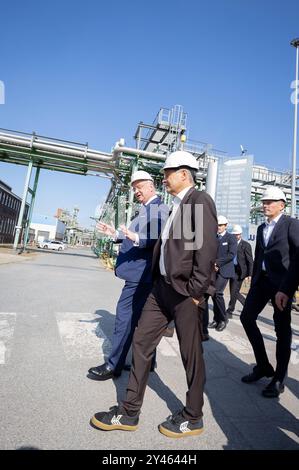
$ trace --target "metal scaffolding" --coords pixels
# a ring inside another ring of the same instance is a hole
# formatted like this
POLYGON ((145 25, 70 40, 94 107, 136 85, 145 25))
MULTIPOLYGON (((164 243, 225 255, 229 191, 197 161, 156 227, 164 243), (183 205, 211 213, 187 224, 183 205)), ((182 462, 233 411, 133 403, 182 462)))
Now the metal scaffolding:
MULTIPOLYGON (((124 139, 120 139, 115 145, 111 152, 104 152, 89 148, 88 144, 84 144, 45 137, 34 133, 28 134, 0 128, 0 161, 28 166, 24 187, 21 209, 15 233, 14 248, 18 246, 22 227, 25 228, 23 244, 26 247, 37 189, 40 170, 56 171, 87 176, 91 174, 111 179, 111 186, 100 215, 101 219, 109 222, 113 221, 116 227, 122 223, 129 224, 132 216, 137 208, 134 202, 134 196, 130 183, 132 173, 138 169, 147 171, 154 177, 157 190, 166 204, 170 202, 170 197, 165 191, 162 184, 162 175, 160 171, 167 156, 172 151, 181 149, 191 152, 197 159, 199 163, 199 170, 197 174, 197 184, 200 189, 206 189, 214 198, 217 182, 217 167, 219 159, 227 156, 225 152, 215 149, 210 144, 189 139, 187 133, 187 115, 179 104, 170 109, 161 108, 151 124, 139 122, 134 136, 136 148, 132 148, 125 145, 124 139), (27 220, 24 220, 24 211, 29 193, 31 197, 27 220), (30 189, 30 181, 35 168, 35 175, 32 189, 30 189)), ((272 170, 254 164, 252 178, 252 218, 257 221, 260 207, 259 200, 265 184, 276 184, 284 190, 289 201, 291 196, 291 174, 272 170)))

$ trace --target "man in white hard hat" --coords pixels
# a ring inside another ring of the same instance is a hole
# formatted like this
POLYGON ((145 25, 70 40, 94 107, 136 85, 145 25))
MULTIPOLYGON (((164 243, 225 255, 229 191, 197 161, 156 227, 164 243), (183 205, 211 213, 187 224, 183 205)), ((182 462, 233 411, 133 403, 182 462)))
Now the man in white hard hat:
MULTIPOLYGON (((168 206, 162 204, 161 199, 157 196, 153 179, 149 173, 140 169, 132 175, 131 184, 136 198, 142 207, 138 215, 132 220, 129 229, 123 224, 118 232, 113 226, 100 222, 96 226, 100 232, 112 237, 118 242, 122 242, 116 264, 115 272, 116 276, 125 281, 116 309, 115 327, 112 339, 112 351, 104 364, 90 368, 88 377, 93 380, 104 381, 121 375, 122 369, 127 367, 125 363, 126 357, 131 345, 133 334, 141 314, 142 309, 152 288, 151 268, 153 247, 159 237, 162 227, 168 216, 169 210, 168 206)), ((153 371, 155 361, 153 357, 152 369, 153 371)))
MULTIPOLYGON (((237 243, 236 238, 227 231, 228 220, 224 215, 218 215, 218 233, 217 238, 218 242, 217 257, 215 264, 216 276, 215 293, 212 297, 214 316, 213 321, 207 326, 210 328, 215 328, 216 331, 221 332, 226 328, 228 321, 226 314, 226 310, 224 298, 224 291, 229 279, 233 277, 235 272, 233 261, 237 252, 237 243)), ((207 309, 205 313, 204 329, 204 333, 207 334, 206 325, 207 321, 206 319, 207 309)))
POLYGON ((284 192, 276 186, 270 186, 265 191, 261 199, 266 220, 258 228, 251 286, 241 316, 241 321, 253 349, 256 360, 256 365, 251 373, 241 378, 243 382, 249 384, 255 382, 264 377, 272 377, 271 381, 262 392, 263 396, 269 398, 278 397, 284 390, 284 381, 287 371, 291 350, 291 339, 292 335, 291 324, 291 299, 285 304, 282 312, 275 303, 275 296, 285 282, 289 267, 293 263, 295 254, 299 246, 299 221, 283 214, 286 202, 286 198, 284 192), (276 369, 274 370, 268 359, 263 338, 256 321, 256 320, 270 299, 274 310, 273 316, 277 338, 276 349, 276 369))
POLYGON ((133 361, 125 400, 122 404, 112 408, 107 412, 96 413, 92 419, 92 425, 100 429, 133 431, 137 428, 153 354, 170 320, 174 319, 188 386, 186 398, 186 406, 172 415, 159 426, 159 431, 166 436, 174 438, 186 436, 199 435, 203 430, 202 416, 203 400, 203 390, 205 379, 205 371, 202 351, 200 319, 205 302, 205 298, 210 288, 213 289, 212 281, 217 249, 217 221, 215 205, 211 197, 206 192, 195 190, 195 176, 198 169, 198 161, 188 152, 179 151, 171 154, 166 160, 163 170, 166 190, 174 197, 172 212, 154 249, 153 262, 154 287, 146 302, 133 339, 133 361), (186 231, 186 227, 191 227, 193 232, 186 231))
POLYGON ((245 297, 240 293, 240 289, 245 278, 250 279, 252 274, 253 262, 252 249, 250 243, 242 239, 242 233, 243 231, 241 226, 236 224, 232 229, 231 234, 235 236, 238 244, 237 249, 237 254, 234 259, 235 276, 229 280, 230 294, 230 299, 228 307, 226 312, 227 318, 232 318, 232 315, 235 309, 237 299, 244 307, 245 301, 245 297))

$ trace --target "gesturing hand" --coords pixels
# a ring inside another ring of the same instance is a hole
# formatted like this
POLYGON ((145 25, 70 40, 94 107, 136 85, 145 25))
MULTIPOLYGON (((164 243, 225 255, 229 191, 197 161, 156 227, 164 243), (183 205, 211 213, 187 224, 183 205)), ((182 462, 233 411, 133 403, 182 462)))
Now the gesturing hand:
POLYGON ((116 232, 115 228, 113 225, 105 224, 107 223, 98 222, 96 225, 96 227, 99 232, 109 236, 114 236, 116 232))
POLYGON ((136 234, 128 229, 125 225, 120 225, 120 227, 119 227, 125 236, 127 238, 134 242, 136 241, 136 234))

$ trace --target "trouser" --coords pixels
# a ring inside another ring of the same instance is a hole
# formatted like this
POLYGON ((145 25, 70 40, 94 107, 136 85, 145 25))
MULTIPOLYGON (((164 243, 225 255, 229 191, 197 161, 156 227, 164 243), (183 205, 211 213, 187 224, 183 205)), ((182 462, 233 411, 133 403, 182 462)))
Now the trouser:
MULTIPOLYGON (((152 283, 139 283, 126 281, 117 305, 114 331, 112 339, 112 350, 107 361, 108 365, 116 371, 120 373, 125 363, 126 357, 131 345, 134 332, 141 315, 143 307, 152 288, 152 283)), ((155 357, 153 357, 153 365, 155 361, 155 357)))
POLYGON ((226 317, 226 311, 224 299, 224 291, 229 279, 228 278, 224 278, 221 274, 217 273, 215 285, 216 292, 215 293, 212 297, 214 309, 214 319, 215 323, 226 322, 227 318, 226 317))
POLYGON ((209 309, 208 300, 209 296, 208 298, 207 296, 205 304, 203 307, 203 315, 202 324, 203 334, 207 335, 208 334, 209 334, 208 328, 209 320, 209 309))
POLYGON ((232 313, 235 309, 236 302, 237 300, 244 306, 245 302, 245 298, 240 292, 241 287, 244 280, 240 278, 237 273, 236 273, 234 278, 230 278, 229 282, 230 292, 230 299, 227 311, 232 313))
POLYGON ((145 305, 133 339, 133 355, 132 368, 127 389, 126 398, 122 405, 129 414, 137 414, 141 408, 148 379, 151 362, 154 351, 160 341, 169 321, 174 320, 179 343, 182 361, 185 369, 188 388, 186 396, 186 404, 182 414, 189 420, 194 422, 202 417, 203 399, 203 391, 205 380, 205 371, 201 339, 201 320, 202 310, 200 306, 196 306, 191 297, 186 297, 176 292, 161 276, 149 296, 145 305))
POLYGON ((274 378, 282 382, 287 372, 291 351, 291 340, 292 336, 291 323, 291 299, 287 304, 286 308, 282 312, 276 307, 275 300, 275 295, 278 289, 272 284, 268 276, 261 274, 259 280, 250 289, 246 299, 244 307, 240 319, 250 342, 253 348, 258 369, 267 371, 271 367, 269 361, 266 351, 263 338, 256 321, 260 313, 264 308, 270 299, 274 309, 274 313, 273 317, 277 339, 276 348, 276 358, 277 364, 274 378))

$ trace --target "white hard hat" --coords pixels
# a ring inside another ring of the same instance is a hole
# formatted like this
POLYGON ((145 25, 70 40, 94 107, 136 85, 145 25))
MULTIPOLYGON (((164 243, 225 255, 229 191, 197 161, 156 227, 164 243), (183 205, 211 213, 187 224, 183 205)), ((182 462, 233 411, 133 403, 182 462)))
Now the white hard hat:
POLYGON ((176 151, 172 153, 166 158, 164 166, 162 170, 165 170, 171 168, 177 168, 182 166, 186 166, 191 168, 192 169, 198 170, 199 168, 199 164, 195 157, 190 153, 185 151, 176 151))
POLYGON ((221 215, 219 215, 218 218, 218 225, 222 225, 226 224, 224 225, 228 224, 228 221, 226 217, 221 215))
POLYGON ((235 226, 234 224, 231 232, 233 234, 242 234, 243 231, 241 226, 236 224, 235 226))
POLYGON ((132 174, 131 180, 131 184, 135 182, 136 181, 141 180, 145 180, 154 181, 151 175, 147 172, 142 170, 138 170, 132 174))
POLYGON ((285 202, 286 202, 286 197, 284 193, 281 189, 276 186, 270 186, 266 188, 264 193, 261 199, 262 201, 265 200, 271 200, 275 201, 282 200, 285 202))

